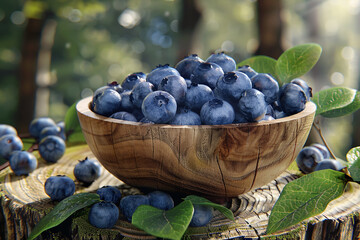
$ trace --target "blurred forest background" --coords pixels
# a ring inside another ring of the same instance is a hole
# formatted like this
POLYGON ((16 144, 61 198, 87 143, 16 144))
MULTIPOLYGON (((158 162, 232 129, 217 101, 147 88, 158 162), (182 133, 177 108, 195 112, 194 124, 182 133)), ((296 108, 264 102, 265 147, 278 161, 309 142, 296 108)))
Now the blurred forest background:
MULTIPOLYGON (((34 117, 49 116, 58 121, 63 120, 67 109, 78 100, 91 95, 95 89, 112 81, 120 82, 130 73, 141 71, 147 73, 160 64, 169 64, 173 66, 186 55, 196 53, 205 60, 212 52, 224 51, 238 62, 259 53, 277 58, 283 50, 298 44, 316 42, 324 48, 319 62, 311 72, 303 77, 313 88, 314 92, 330 86, 345 86, 359 89, 360 0, 300 0, 296 1, 274 0, 229 0, 225 1, 209 0, 77 0, 14 0, 0 2, 0 123, 12 124, 21 132, 26 132, 29 123, 34 117)), ((333 150, 338 156, 343 157, 349 148, 360 145, 359 112, 353 115, 335 119, 321 119, 323 132, 333 150)), ((313 141, 318 141, 314 135, 313 141)))

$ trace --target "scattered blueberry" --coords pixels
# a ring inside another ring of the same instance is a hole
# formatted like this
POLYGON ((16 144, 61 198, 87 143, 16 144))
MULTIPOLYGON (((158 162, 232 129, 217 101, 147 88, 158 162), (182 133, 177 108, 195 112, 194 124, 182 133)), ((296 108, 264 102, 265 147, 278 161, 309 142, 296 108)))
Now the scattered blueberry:
POLYGON ((129 222, 131 222, 133 213, 134 213, 138 206, 143 205, 150 205, 149 199, 148 196, 144 195, 130 195, 123 197, 120 201, 120 209, 123 214, 129 222))
POLYGON ((209 206, 204 205, 194 204, 194 213, 190 223, 191 228, 192 227, 199 227, 207 225, 211 220, 213 217, 213 208, 209 206))
POLYGON ((200 63, 204 62, 197 54, 193 54, 191 55, 186 57, 180 61, 175 65, 175 67, 182 77, 186 79, 190 79, 191 75, 194 70, 200 63))
POLYGON ((203 124, 210 125, 216 125, 229 124, 233 123, 233 122, 235 118, 235 113, 233 108, 229 103, 225 101, 220 99, 214 98, 203 105, 201 109, 200 114, 201 121, 203 124))
POLYGON ((5 124, 0 124, 0 137, 2 137, 4 135, 10 134, 17 135, 17 131, 13 126, 5 124))
POLYGON ((61 137, 65 142, 66 138, 64 131, 62 131, 60 127, 56 125, 57 126, 51 126, 43 128, 41 132, 40 131, 39 139, 40 141, 45 137, 53 135, 56 136, 61 137))
POLYGON ((157 90, 147 95, 142 104, 142 112, 147 119, 156 123, 167 123, 172 120, 172 119, 175 115, 177 110, 177 104, 175 98, 170 94, 164 91, 157 90))
POLYGON ((190 80, 195 83, 202 84, 204 84, 208 86, 212 89, 214 89, 219 78, 223 76, 225 74, 224 73, 221 67, 215 63, 205 62, 200 64, 199 64, 191 76, 190 80))
POLYGON ((124 111, 120 111, 120 112, 113 113, 110 117, 110 118, 114 118, 116 119, 130 121, 137 122, 137 118, 132 114, 128 112, 124 111))
POLYGON ((12 133, 4 135, 1 137, 0 138, 0 156, 6 159, 9 159, 11 155, 14 151, 19 151, 23 149, 23 143, 21 139, 16 135, 15 135, 12 133))
POLYGON ((56 162, 64 155, 66 146, 64 140, 61 138, 57 136, 47 136, 40 141, 39 146, 39 152, 41 157, 48 162, 56 163, 54 162, 56 162))
POLYGON ((100 196, 101 201, 102 200, 108 202, 113 202, 117 207, 120 203, 120 202, 122 195, 120 191, 116 187, 110 186, 104 186, 100 188, 95 192, 100 196))
POLYGON ((222 68, 224 73, 237 70, 236 69, 236 63, 234 59, 223 52, 219 53, 216 53, 212 54, 207 58, 206 62, 216 63, 218 65, 222 68))
POLYGON ((53 200, 56 201, 60 201, 74 194, 75 190, 75 185, 74 181, 70 178, 64 175, 59 175, 55 176, 52 176, 47 179, 44 186, 46 194, 53 200))
POLYGON ((241 96, 238 104, 238 108, 240 112, 249 122, 253 122, 260 121, 264 116, 266 112, 267 108, 267 104, 265 100, 265 97, 263 93, 255 89, 248 89, 243 92, 241 96))
POLYGON ((98 228, 107 229, 112 228, 116 223, 119 217, 119 210, 117 206, 114 203, 101 201, 92 205, 89 212, 88 219, 91 225, 92 225, 98 228))
POLYGON ((265 96, 265 100, 268 104, 272 104, 273 102, 277 100, 278 95, 279 91, 279 87, 278 83, 271 75, 262 73, 259 73, 251 78, 253 88, 254 88, 262 92, 265 96))
POLYGON ((316 166, 314 170, 315 171, 323 170, 327 169, 331 169, 336 171, 340 171, 345 168, 340 162, 334 159, 325 159, 321 161, 320 161, 316 166))
POLYGON ((325 145, 317 143, 313 143, 315 144, 311 144, 311 146, 316 147, 322 154, 324 158, 325 159, 329 159, 331 156, 329 151, 325 145))
POLYGON ((15 174, 18 175, 26 175, 32 172, 36 169, 38 163, 36 158, 32 153, 25 151, 14 151, 11 155, 9 161, 10 167, 15 174))
POLYGON ((135 85, 141 82, 145 82, 146 80, 146 74, 142 72, 135 72, 137 73, 133 73, 127 76, 123 82, 122 81, 121 85, 124 90, 132 90, 135 85))
POLYGON ((29 132, 31 136, 37 139, 40 137, 40 134, 43 129, 43 128, 51 126, 56 126, 56 124, 53 119, 52 119, 48 117, 40 117, 32 120, 29 126, 29 132))
POLYGON ((101 173, 101 166, 97 161, 93 159, 85 158, 84 160, 80 160, 75 166, 73 172, 74 175, 77 180, 86 184, 90 184, 100 177, 101 173))
POLYGON ((157 90, 158 86, 164 77, 166 77, 170 75, 175 75, 180 76, 180 74, 175 68, 171 67, 167 64, 165 65, 160 65, 158 66, 149 73, 148 74, 146 80, 147 81, 151 83, 155 86, 155 90, 156 88, 157 90))
POLYGON ((174 203, 173 199, 169 194, 162 191, 153 191, 148 194, 149 201, 149 205, 150 205, 159 209, 164 210, 169 210, 173 208, 174 207, 174 203))
POLYGON ((296 162, 299 169, 305 174, 313 172, 318 164, 320 162, 324 159, 322 153, 316 147, 308 146, 302 149, 299 153, 296 159, 296 162))

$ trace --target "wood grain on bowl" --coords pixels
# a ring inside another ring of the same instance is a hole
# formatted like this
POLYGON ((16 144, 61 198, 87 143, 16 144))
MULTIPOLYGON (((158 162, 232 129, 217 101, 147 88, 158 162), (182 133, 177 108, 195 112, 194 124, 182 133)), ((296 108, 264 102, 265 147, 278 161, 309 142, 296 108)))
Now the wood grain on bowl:
POLYGON ((104 167, 115 176, 130 185, 137 187, 149 187, 163 190, 197 194, 206 196, 227 197, 233 197, 269 183, 287 169, 290 164, 296 157, 306 141, 314 119, 316 107, 314 103, 308 102, 305 109, 299 113, 285 118, 257 123, 218 125, 179 126, 162 124, 147 124, 113 119, 95 114, 89 107, 91 97, 81 100, 77 105, 78 116, 86 140, 91 150, 104 167))

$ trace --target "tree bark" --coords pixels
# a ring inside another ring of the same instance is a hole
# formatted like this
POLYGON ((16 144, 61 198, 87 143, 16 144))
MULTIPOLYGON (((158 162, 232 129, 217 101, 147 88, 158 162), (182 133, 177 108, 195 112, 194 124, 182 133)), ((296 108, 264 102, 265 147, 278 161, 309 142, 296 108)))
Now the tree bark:
POLYGON ((196 37, 196 33, 197 27, 202 17, 202 12, 198 5, 198 0, 181 0, 181 12, 179 20, 179 36, 177 62, 184 58, 184 57, 194 53, 193 51, 196 37))
POLYGON ((258 48, 255 53, 255 55, 265 55, 276 59, 280 56, 283 51, 283 41, 282 37, 283 31, 283 23, 281 18, 281 14, 282 6, 281 0, 257 0, 257 14, 258 34, 259 44, 258 48))
MULTIPOLYGON (((360 239, 360 221, 359 217, 360 205, 360 188, 358 184, 351 184, 341 197, 331 202, 322 214, 306 220, 301 223, 272 235, 266 235, 266 230, 269 214, 285 185, 299 176, 286 170, 281 176, 264 186, 234 198, 223 204, 233 212, 236 220, 234 222, 226 218, 218 211, 214 211, 214 218, 206 227, 198 228, 189 228, 185 234, 188 239, 227 239, 231 238, 262 239, 335 239, 339 240, 346 239, 360 239)), ((39 220, 57 204, 51 201, 44 191, 44 184, 47 178, 59 174, 64 174, 74 179, 73 169, 77 161, 86 157, 92 158, 93 154, 86 145, 68 148, 66 154, 55 164, 48 164, 39 157, 39 167, 27 176, 15 176, 9 168, 0 172, 0 239, 26 239, 29 234, 39 220)), ((45 231, 38 239, 124 239, 157 239, 134 227, 121 215, 113 229, 98 229, 89 224, 86 214, 78 212, 59 226, 45 231)), ((84 186, 76 181, 76 193, 83 192, 94 192, 98 188, 105 185, 117 186, 124 196, 141 193, 139 189, 127 185, 113 176, 104 168, 101 177, 89 186, 84 186)))

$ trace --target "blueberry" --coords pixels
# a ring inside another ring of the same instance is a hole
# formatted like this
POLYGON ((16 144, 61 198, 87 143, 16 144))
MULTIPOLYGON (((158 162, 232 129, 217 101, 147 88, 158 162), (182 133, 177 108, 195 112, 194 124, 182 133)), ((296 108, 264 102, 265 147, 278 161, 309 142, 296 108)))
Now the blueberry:
POLYGON ((74 194, 75 190, 75 185, 74 181, 70 178, 64 175, 59 175, 55 176, 52 176, 47 179, 44 186, 46 194, 53 200, 56 201, 60 201, 74 194))
POLYGON ((10 166, 13 172, 17 175, 26 175, 34 171, 37 167, 37 160, 35 156, 31 153, 26 151, 14 151, 11 155, 9 160, 10 166))
POLYGON ((138 121, 136 117, 132 114, 128 112, 124 111, 119 111, 121 112, 117 112, 111 115, 110 118, 113 118, 121 120, 131 121, 136 122, 138 121))
POLYGON ((109 116, 115 112, 120 111, 121 107, 121 97, 120 93, 115 90, 111 88, 102 88, 95 91, 93 97, 92 104, 92 108, 95 113, 105 116, 109 116))
POLYGON ((64 154, 66 145, 63 139, 57 136, 47 136, 40 141, 39 146, 39 152, 41 157, 48 162, 56 163, 64 154))
POLYGON ((246 74, 250 79, 257 74, 258 74, 255 70, 248 65, 243 65, 245 66, 241 66, 236 70, 246 74))
POLYGON ((167 92, 171 94, 175 99, 177 103, 177 105, 181 105, 184 103, 187 90, 187 85, 184 78, 180 76, 175 75, 171 75, 162 79, 162 80, 158 86, 158 90, 162 90, 167 92))
POLYGON ((272 106, 273 105, 268 104, 266 108, 266 112, 265 115, 268 115, 274 118, 275 120, 275 111, 272 106))
POLYGON ((201 125, 201 120, 199 114, 196 113, 192 111, 187 107, 179 108, 175 116, 169 123, 169 124, 174 125, 201 125))
POLYGON ((98 228, 107 229, 112 228, 116 223, 119 217, 119 210, 117 206, 114 203, 110 202, 106 202, 102 201, 94 204, 91 207, 88 215, 88 219, 91 225, 92 225, 98 228))
POLYGON ((127 76, 123 82, 122 81, 121 85, 124 90, 132 90, 135 85, 141 82, 145 82, 146 80, 146 74, 142 72, 135 72, 137 73, 133 73, 127 76))
POLYGON ((308 146, 302 149, 299 153, 296 159, 296 162, 299 169, 305 174, 313 172, 318 163, 322 161, 324 159, 322 153, 316 147, 308 146))
POLYGON ((130 100, 133 104, 135 107, 140 108, 145 97, 150 93, 154 91, 154 86, 152 83, 148 82, 141 82, 134 86, 134 87, 131 92, 130 96, 130 100))
POLYGON ((146 96, 146 97, 143 102, 142 107, 142 111, 145 117, 151 121, 155 123, 167 123, 172 120, 172 119, 175 115, 177 110, 177 104, 175 98, 170 94, 164 91, 162 91, 158 90, 153 92, 146 96))
POLYGON ((235 111, 235 116, 234 123, 247 123, 248 121, 242 113, 238 111, 235 111))
POLYGON ((192 110, 199 113, 203 104, 204 104, 214 98, 214 94, 211 88, 206 85, 203 84, 191 83, 190 87, 189 85, 187 91, 185 98, 185 105, 189 107, 192 110))
POLYGON ((216 125, 229 124, 233 123, 233 122, 235 118, 235 113, 233 108, 229 103, 225 101, 220 99, 215 98, 205 103, 202 107, 200 113, 201 122, 204 124, 209 125, 216 125))
POLYGON ((204 84, 208 86, 212 89, 214 89, 219 78, 223 76, 225 74, 224 73, 221 67, 215 63, 205 62, 200 64, 197 68, 196 67, 190 79, 193 83, 204 84))
POLYGON ((288 115, 292 115, 297 113, 300 112, 305 109, 305 105, 307 101, 306 99, 306 95, 304 91, 299 85, 292 83, 288 83, 284 85, 283 85, 279 93, 279 103, 282 110, 288 115))
POLYGON ((77 180, 81 182, 86 184, 90 184, 100 177, 101 173, 101 165, 94 159, 90 159, 86 157, 84 160, 80 160, 75 166, 73 172, 74 175, 77 180))
POLYGON ((149 201, 149 205, 150 205, 159 209, 164 210, 169 210, 173 208, 174 206, 174 202, 171 196, 168 194, 164 192, 160 191, 153 191, 148 194, 149 201))
POLYGON ((141 107, 140 109, 138 108, 134 108, 131 112, 131 113, 137 120, 138 121, 139 121, 144 118, 144 114, 142 112, 141 107))
POLYGON ((143 123, 156 124, 152 121, 151 121, 145 117, 142 118, 142 120, 141 118, 139 122, 143 123))
POLYGON ((279 91, 279 87, 278 83, 271 75, 263 73, 259 73, 251 78, 253 88, 254 88, 262 92, 265 96, 265 100, 268 104, 272 104, 273 102, 277 100, 278 95, 279 91))
POLYGON ((307 101, 309 101, 312 96, 312 88, 308 86, 308 84, 303 80, 299 78, 298 78, 291 80, 291 83, 294 83, 300 86, 304 91, 306 95, 307 101))
POLYGON ((65 122, 63 121, 59 121, 61 122, 57 122, 56 124, 59 128, 60 127, 61 136, 63 136, 63 139, 66 140, 66 135, 65 126, 65 122))
POLYGON ((167 64, 165 65, 160 65, 158 66, 149 73, 148 74, 146 80, 147 81, 151 83, 155 86, 155 90, 156 88, 157 90, 158 86, 164 77, 166 77, 170 75, 175 75, 180 76, 180 74, 175 68, 171 67, 167 64))
POLYGON ((180 61, 175 65, 175 68, 180 74, 183 78, 190 79, 191 75, 194 70, 200 63, 204 62, 197 54, 193 54, 191 55, 186 57, 180 61))
POLYGON ((127 220, 131 222, 133 213, 134 213, 138 206, 143 205, 150 205, 149 199, 148 196, 144 195, 130 195, 123 197, 120 201, 120 209, 124 216, 125 216, 127 220))
POLYGON ((331 157, 330 154, 330 153, 326 146, 322 144, 316 143, 312 144, 311 145, 311 146, 316 147, 322 154, 324 158, 325 159, 329 159, 331 157))
POLYGON ((112 82, 107 84, 107 87, 110 88, 111 88, 119 93, 122 93, 124 90, 120 84, 117 83, 119 82, 114 81, 112 82))
POLYGON ((48 117, 40 117, 32 120, 29 126, 29 132, 31 136, 37 139, 40 137, 40 134, 43 128, 51 126, 56 126, 56 124, 53 119, 52 119, 48 117))
POLYGON ((315 171, 323 170, 327 169, 331 169, 336 171, 340 171, 345 168, 340 162, 334 159, 325 159, 321 161, 320 161, 316 166, 314 170, 315 171))
POLYGON ((51 126, 43 128, 41 132, 40 133, 39 140, 41 141, 44 137, 54 135, 60 137, 64 140, 66 140, 66 137, 64 131, 62 131, 60 127, 56 125, 57 126, 51 126))
POLYGON ((236 63, 234 59, 223 52, 219 53, 216 53, 212 54, 207 58, 206 62, 216 63, 218 65, 222 68, 224 73, 237 70, 236 69, 236 63))
POLYGON ((95 192, 100 196, 101 201, 102 200, 108 202, 112 202, 116 205, 118 206, 120 204, 120 200, 122 195, 120 191, 116 187, 110 186, 104 186, 100 188, 95 192))
POLYGON ((23 149, 23 143, 21 139, 16 135, 15 135, 12 133, 4 135, 1 137, 0 138, 0 156, 6 159, 9 159, 11 155, 14 151, 19 151, 23 149))
POLYGON ((229 102, 237 102, 240 98, 241 95, 244 90, 252 88, 252 84, 250 78, 249 80, 248 76, 243 73, 239 72, 235 72, 231 71, 233 72, 228 72, 223 75, 218 81, 216 86, 214 90, 215 96, 219 97, 229 102))
POLYGON ((209 206, 204 205, 194 204, 194 211, 193 216, 189 225, 192 227, 199 227, 207 225, 211 220, 213 217, 213 208, 209 206))
POLYGON ((123 111, 132 111, 135 107, 133 103, 132 103, 130 99, 131 92, 130 90, 126 90, 124 91, 120 94, 121 96, 121 108, 119 108, 123 111))
POLYGON ((17 131, 13 126, 5 124, 0 124, 0 137, 2 137, 4 135, 10 134, 17 135, 17 131))
POLYGON ((263 118, 266 112, 267 108, 267 104, 265 100, 265 97, 263 93, 255 89, 248 89, 243 92, 240 98, 238 105, 239 112, 250 122, 254 122, 259 121, 263 118))
POLYGON ((260 121, 270 121, 275 120, 275 118, 269 115, 265 115, 260 121))

